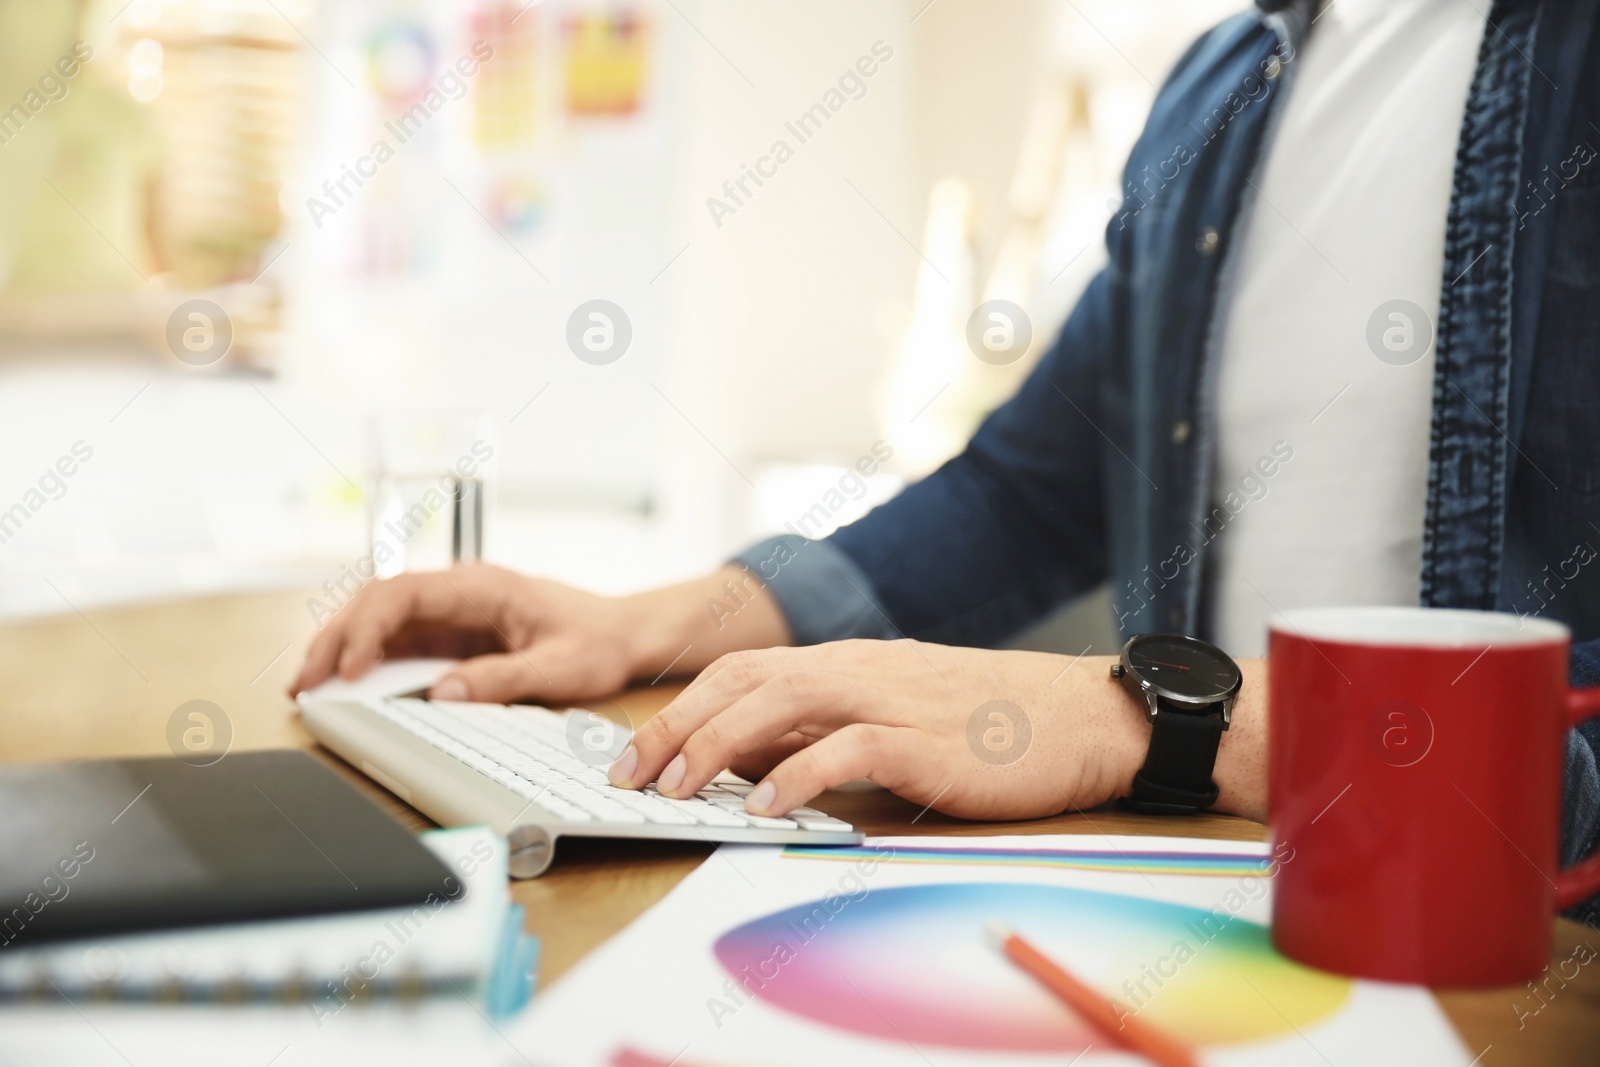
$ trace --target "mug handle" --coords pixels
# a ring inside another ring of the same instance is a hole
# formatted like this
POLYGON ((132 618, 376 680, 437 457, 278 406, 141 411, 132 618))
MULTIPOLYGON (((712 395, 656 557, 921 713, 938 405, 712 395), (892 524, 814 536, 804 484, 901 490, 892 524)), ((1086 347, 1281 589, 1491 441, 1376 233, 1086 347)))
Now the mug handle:
MULTIPOLYGON (((1556 910, 1563 910, 1600 892, 1600 851, 1556 876, 1556 910)), ((1592 717, 1600 715, 1600 687, 1569 690, 1566 701, 1569 724, 1574 727, 1592 717)))

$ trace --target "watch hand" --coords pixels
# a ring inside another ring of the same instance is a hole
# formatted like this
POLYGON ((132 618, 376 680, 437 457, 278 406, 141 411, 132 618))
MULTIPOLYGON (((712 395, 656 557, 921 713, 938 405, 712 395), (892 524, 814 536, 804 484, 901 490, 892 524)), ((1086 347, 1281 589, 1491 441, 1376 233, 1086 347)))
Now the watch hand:
POLYGON ((1148 663, 1186 671, 1190 669, 1188 666, 1170 663, 1163 661, 1148 660, 1148 663))

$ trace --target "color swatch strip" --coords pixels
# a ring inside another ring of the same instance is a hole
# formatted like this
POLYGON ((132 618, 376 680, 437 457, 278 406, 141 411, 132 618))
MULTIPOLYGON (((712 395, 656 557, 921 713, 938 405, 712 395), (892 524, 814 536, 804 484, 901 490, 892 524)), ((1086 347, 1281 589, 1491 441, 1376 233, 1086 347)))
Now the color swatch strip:
POLYGON ((1163 851, 1122 851, 1013 849, 970 847, 911 847, 897 845, 834 847, 793 845, 784 848, 784 857, 857 862, 873 862, 1034 867, 1149 874, 1241 877, 1269 877, 1271 856, 1230 853, 1202 853, 1163 851))

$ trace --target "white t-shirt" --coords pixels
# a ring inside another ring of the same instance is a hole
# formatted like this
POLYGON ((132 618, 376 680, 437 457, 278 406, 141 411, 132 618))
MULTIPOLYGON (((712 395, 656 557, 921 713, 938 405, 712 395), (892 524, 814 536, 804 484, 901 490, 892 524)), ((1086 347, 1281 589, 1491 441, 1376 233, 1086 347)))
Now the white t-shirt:
POLYGON ((1432 336, 1442 288, 1444 238, 1459 130, 1488 6, 1460 0, 1339 0, 1323 10, 1295 62, 1257 191, 1246 190, 1242 238, 1219 309, 1213 506, 1211 529, 1209 599, 1213 639, 1235 657, 1263 655, 1268 617, 1275 611, 1308 606, 1418 603, 1433 380, 1432 336))

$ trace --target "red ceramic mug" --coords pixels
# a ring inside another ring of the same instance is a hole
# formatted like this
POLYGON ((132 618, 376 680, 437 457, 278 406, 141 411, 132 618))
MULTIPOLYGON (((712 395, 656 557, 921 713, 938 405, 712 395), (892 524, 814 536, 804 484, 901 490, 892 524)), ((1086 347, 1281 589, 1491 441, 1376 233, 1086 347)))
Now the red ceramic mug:
POLYGON ((1600 855, 1558 874, 1565 735, 1570 726, 1600 712, 1600 689, 1568 688, 1569 630, 1558 623, 1495 613, 1415 608, 1326 608, 1285 612, 1271 620, 1269 642, 1269 806, 1272 835, 1285 857, 1275 878, 1272 935, 1284 955, 1319 968, 1361 977, 1444 986, 1521 984, 1547 963, 1554 911, 1600 892, 1600 855))

